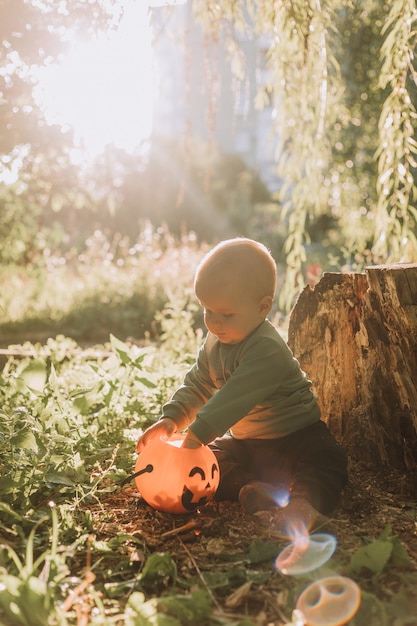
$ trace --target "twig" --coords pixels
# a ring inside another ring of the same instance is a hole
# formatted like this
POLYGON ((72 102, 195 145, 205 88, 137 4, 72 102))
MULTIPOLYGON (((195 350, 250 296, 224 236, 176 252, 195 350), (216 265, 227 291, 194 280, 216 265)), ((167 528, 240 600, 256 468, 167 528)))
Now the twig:
POLYGON ((191 520, 181 526, 165 532, 161 534, 161 537, 168 537, 177 534, 195 527, 197 525, 198 519, 191 519, 191 520))
POLYGON ((69 611, 74 603, 79 597, 95 579, 96 577, 94 573, 90 571, 87 571, 84 580, 72 590, 71 590, 64 603, 61 605, 61 609, 65 612, 69 611))
MULTIPOLYGON (((63 604, 61 605, 61 609, 65 612, 69 611, 73 605, 84 593, 90 584, 92 584, 96 578, 96 576, 91 569, 91 547, 92 537, 89 536, 87 545, 86 564, 86 571, 84 580, 72 590, 70 592, 63 604)), ((77 620, 78 624, 83 619, 83 615, 85 615, 85 606, 82 611, 82 615, 79 616, 79 612, 77 609, 77 620)), ((88 607, 88 613, 91 611, 90 607, 88 607)), ((78 625, 82 626, 82 624, 78 625)))

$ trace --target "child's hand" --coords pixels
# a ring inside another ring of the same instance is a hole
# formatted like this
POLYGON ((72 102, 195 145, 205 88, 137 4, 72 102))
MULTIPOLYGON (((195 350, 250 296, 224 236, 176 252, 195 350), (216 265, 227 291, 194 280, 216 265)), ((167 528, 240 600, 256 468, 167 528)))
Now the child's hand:
POLYGON ((186 436, 181 447, 188 448, 195 448, 199 447, 203 445, 199 439, 191 432, 193 431, 188 431, 186 436))
POLYGON ((170 438, 177 430, 175 422, 169 418, 162 418, 151 426, 142 434, 137 443, 136 448, 136 452, 140 453, 147 444, 156 439, 166 440, 170 438))

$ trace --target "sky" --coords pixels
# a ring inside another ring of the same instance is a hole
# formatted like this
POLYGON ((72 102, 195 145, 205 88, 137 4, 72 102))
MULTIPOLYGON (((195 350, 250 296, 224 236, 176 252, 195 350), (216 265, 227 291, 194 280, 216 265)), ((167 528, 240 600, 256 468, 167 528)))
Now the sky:
MULTIPOLYGON (((154 117, 154 108, 157 96, 158 73, 152 46, 151 10, 168 5, 184 5, 188 0, 120 0, 115 9, 116 16, 123 8, 123 16, 117 29, 107 33, 96 33, 89 41, 78 39, 75 33, 69 51, 57 61, 33 70, 36 83, 33 93, 36 102, 43 110, 48 123, 61 125, 63 131, 73 128, 75 141, 71 156, 72 163, 87 166, 108 146, 114 146, 132 153, 139 149, 142 155, 149 147, 149 138, 152 132, 154 117)), ((4 159, 0 171, 0 182, 12 184, 17 180, 25 149, 21 147, 4 159)))
MULTIPOLYGON (((107 144, 132 152, 151 135, 155 92, 155 71, 152 48, 152 36, 147 2, 132 0, 123 0, 125 12, 117 31, 109 34, 99 34, 87 42, 74 41, 69 53, 60 61, 40 70, 36 99, 44 110, 48 123, 74 128, 77 148, 86 150, 92 158, 102 152, 107 144)), ((153 5, 162 4, 157 0, 151 0, 153 5)))

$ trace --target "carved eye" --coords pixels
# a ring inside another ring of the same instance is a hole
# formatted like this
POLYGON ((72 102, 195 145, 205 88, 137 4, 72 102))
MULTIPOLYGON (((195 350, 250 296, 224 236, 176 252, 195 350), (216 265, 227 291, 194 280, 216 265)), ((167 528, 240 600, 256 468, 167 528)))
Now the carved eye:
POLYGON ((190 471, 189 476, 190 477, 192 477, 198 474, 200 475, 202 480, 205 480, 205 473, 203 469, 199 467, 195 467, 190 471))

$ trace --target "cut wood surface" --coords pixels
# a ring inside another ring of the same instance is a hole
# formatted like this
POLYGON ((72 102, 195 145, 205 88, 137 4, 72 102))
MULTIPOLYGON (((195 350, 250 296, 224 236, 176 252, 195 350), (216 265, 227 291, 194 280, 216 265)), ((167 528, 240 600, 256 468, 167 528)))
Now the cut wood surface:
POLYGON ((387 466, 417 475, 417 264, 395 264, 367 268, 364 273, 325 273, 315 288, 306 287, 300 295, 291 313, 288 334, 288 342, 295 356, 313 383, 322 410, 323 418, 336 438, 343 444, 352 458, 360 458, 378 467, 387 466))

